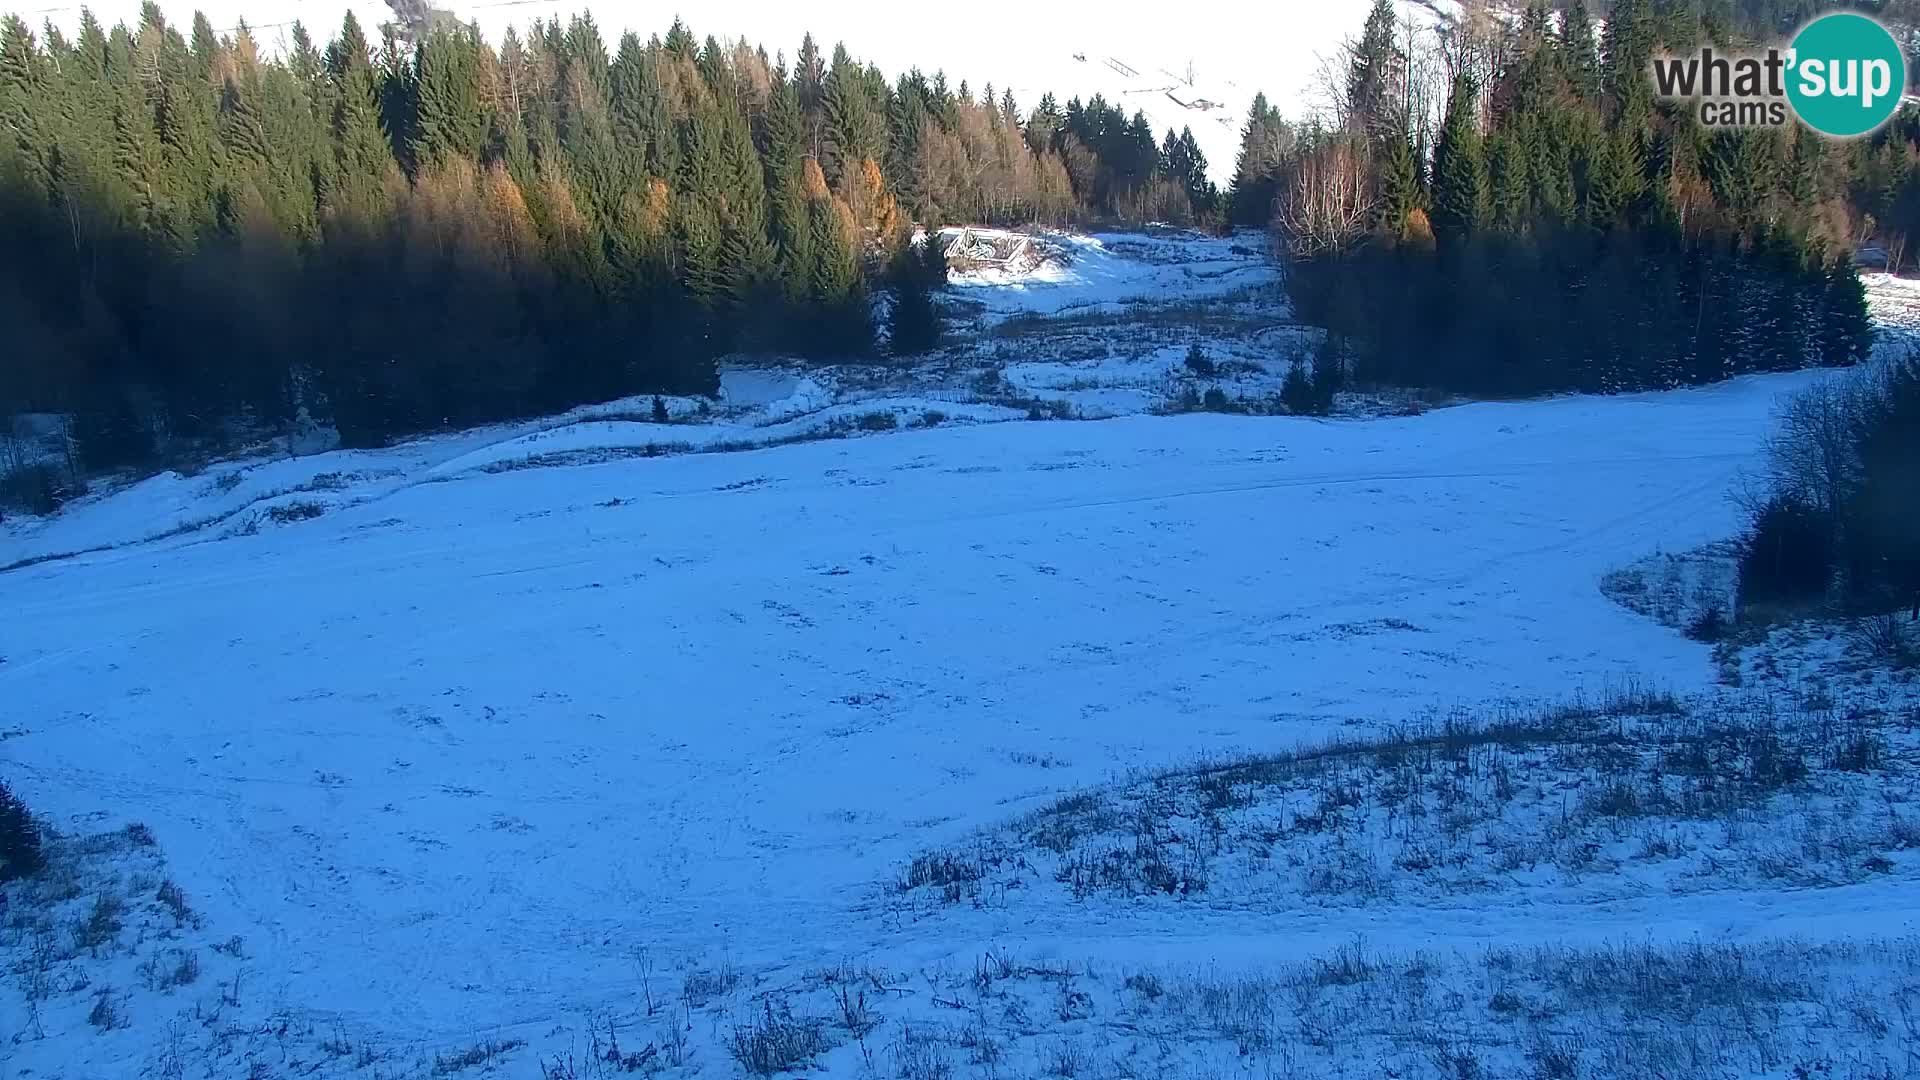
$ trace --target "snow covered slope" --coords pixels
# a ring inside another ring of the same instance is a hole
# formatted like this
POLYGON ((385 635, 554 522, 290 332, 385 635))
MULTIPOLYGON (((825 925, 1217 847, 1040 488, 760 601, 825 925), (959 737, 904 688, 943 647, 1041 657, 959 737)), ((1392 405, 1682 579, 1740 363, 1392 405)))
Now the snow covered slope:
MULTIPOLYGON (((1232 786, 1180 786, 1168 851, 1221 843, 1209 889, 1116 897, 1078 884, 1132 864, 1160 770, 1378 733, 1459 707, 1484 720, 1517 703, 1598 700, 1621 688, 1706 692, 1718 676, 1711 650, 1607 599, 1601 579, 1649 555, 1724 540, 1739 520, 1728 495, 1761 446, 1777 396, 1818 376, 1796 373, 1673 393, 1468 405, 1376 420, 1150 412, 1203 385, 1250 409, 1309 331, 1292 325, 1256 241, 1162 233, 1048 238, 1065 256, 1032 274, 956 281, 955 303, 979 315, 946 351, 913 366, 729 367, 719 402, 637 399, 374 450, 228 462, 106 491, 1 535, 0 773, 60 831, 54 874, 7 897, 0 933, 0 1040, 10 1077, 609 1075, 733 1076, 782 1046, 827 1075, 1147 1075, 1459 1075, 1458 1048, 1499 1045, 1487 1075, 1546 1073, 1561 1041, 1584 1053, 1728 1053, 1726 994, 1771 1023, 1749 1054, 1865 1077, 1901 1020, 1861 1004, 1867 987, 1920 985, 1913 907, 1912 755, 1898 742, 1879 770, 1818 756, 1838 795, 1793 791, 1733 822, 1590 815, 1555 837, 1568 866, 1501 863, 1506 814, 1539 831, 1625 774, 1548 751, 1453 778, 1485 815, 1441 868, 1400 862, 1303 893, 1289 875, 1380 860, 1410 827, 1392 817, 1284 843, 1232 786), (1028 857, 1007 840, 1035 821, 1098 821, 1028 857), (1715 970, 1722 1004, 1673 1014, 1692 969, 1715 970), (1634 1044, 1613 1040, 1625 1014, 1654 1029, 1634 1044), (1195 342, 1218 370, 1199 376, 1182 359, 1195 342), (994 874, 959 878, 994 843, 994 874)), ((1781 692, 1842 737, 1868 708, 1913 732, 1909 686, 1845 701, 1809 667, 1781 692)), ((1870 283, 1883 324, 1900 326, 1911 290, 1892 280, 1870 283)))
MULTIPOLYGON (((925 931, 874 914, 872 887, 912 854, 1137 765, 1298 743, 1356 723, 1367 729, 1457 703, 1551 696, 1643 679, 1687 689, 1708 681, 1707 650, 1610 604, 1595 587, 1600 574, 1649 550, 1715 540, 1734 526, 1726 493, 1795 375, 1669 394, 1470 406, 1398 420, 1323 422, 1208 416, 946 428, 733 453, 453 474, 436 483, 341 480, 369 498, 206 543, 125 548, 0 574, 4 773, 64 831, 146 823, 212 937, 241 936, 246 990, 233 1023, 292 1015, 320 1038, 436 1053, 499 1037, 543 1054, 581 1043, 592 1016, 632 1013, 646 987, 723 983, 698 1073, 729 1076, 723 1025, 753 1020, 753 986, 861 956, 913 963, 1027 935, 986 915, 925 931)), ((129 997, 126 1027, 97 1035, 85 1025, 86 995, 55 999, 38 1019, 48 1036, 10 1049, 35 1074, 135 1076, 216 991, 206 986, 129 997)), ((1236 962, 1246 923, 1091 920, 1053 947, 1119 958, 1172 932, 1197 934, 1182 956, 1236 962)), ((1360 927, 1405 947, 1477 941, 1492 915, 1378 910, 1320 916, 1299 943, 1336 941, 1360 927)), ((1735 895, 1666 927, 1643 905, 1594 922, 1615 932, 1813 924, 1735 895)), ((1510 910, 1497 919, 1524 939, 1565 933, 1563 917, 1510 910)))

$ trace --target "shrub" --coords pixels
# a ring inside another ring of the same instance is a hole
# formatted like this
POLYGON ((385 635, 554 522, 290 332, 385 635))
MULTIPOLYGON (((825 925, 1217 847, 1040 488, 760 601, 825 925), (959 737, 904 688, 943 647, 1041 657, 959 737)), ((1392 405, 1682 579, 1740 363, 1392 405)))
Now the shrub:
POLYGON ((1796 605, 1823 598, 1830 584, 1836 562, 1831 525, 1820 511, 1794 497, 1775 495, 1755 512, 1749 537, 1738 561, 1738 600, 1742 608, 1770 605, 1796 605))
POLYGON ((110 986, 102 988, 96 992, 94 1004, 87 1016, 88 1022, 99 1031, 109 1031, 125 1026, 125 1017, 113 990, 110 986))
POLYGON ((772 1001, 764 1002, 762 1016, 753 1024, 737 1027, 728 1040, 728 1047, 735 1059, 749 1074, 763 1076, 795 1070, 830 1048, 822 1030, 824 1024, 812 1018, 795 1017, 784 1001, 776 1011, 772 1001))
POLYGON ((863 414, 858 418, 857 425, 860 430, 867 431, 887 431, 896 429, 898 425, 897 415, 890 411, 879 410, 863 414))
POLYGON ((1184 359, 1184 364, 1188 371, 1194 375, 1202 378, 1213 378, 1217 372, 1217 366, 1205 353, 1201 345, 1196 341, 1190 347, 1184 359))
POLYGON ((1282 383, 1281 399, 1288 411, 1297 415, 1324 415, 1330 409, 1331 393, 1326 394, 1324 402, 1320 389, 1304 363, 1297 359, 1289 369, 1282 383))
POLYGON ((62 470, 45 463, 25 466, 0 473, 0 506, 14 507, 33 515, 47 515, 55 512, 68 500, 84 493, 84 486, 70 483, 62 470))
POLYGON ((1349 350, 1344 340, 1328 333, 1321 341, 1315 353, 1311 374, 1316 403, 1322 405, 1322 412, 1330 411, 1334 395, 1345 386, 1347 378, 1348 356, 1349 350))
POLYGON ((944 253, 937 244, 930 240, 917 245, 910 244, 902 249, 892 266, 893 296, 889 319, 889 340, 891 351, 896 355, 915 355, 929 352, 938 345, 943 335, 942 319, 932 293, 946 284, 946 266, 944 253))
POLYGON ((121 916, 124 909, 124 902, 117 893, 103 891, 95 895, 95 901, 87 916, 77 921, 74 928, 74 939, 81 948, 96 949, 116 941, 122 928, 121 916))
POLYGON ((1219 412, 1229 411, 1230 403, 1228 397, 1219 387, 1211 387, 1206 392, 1203 398, 1203 404, 1206 411, 1219 412))
POLYGON ((923 414, 922 425, 929 428, 938 426, 946 421, 947 416, 943 411, 930 409, 923 414))
POLYGON ((0 881, 36 875, 44 866, 42 827, 36 818, 4 782, 0 780, 0 881))
POLYGON ((1695 641, 1710 644, 1716 643, 1725 637, 1728 623, 1718 604, 1701 609, 1688 624, 1685 630, 1686 636, 1695 641))
POLYGON ((323 504, 307 501, 297 501, 287 504, 270 507, 267 511, 268 517, 277 523, 284 524, 308 520, 324 515, 327 509, 323 504))
POLYGON ((657 395, 652 399, 651 416, 653 422, 662 424, 670 422, 671 416, 664 399, 657 395))
POLYGON ((1850 630, 1849 637, 1858 648, 1871 658, 1902 668, 1920 665, 1920 642, 1916 642, 1912 626, 1904 622, 1900 616, 1892 614, 1881 614, 1860 619, 1850 630))

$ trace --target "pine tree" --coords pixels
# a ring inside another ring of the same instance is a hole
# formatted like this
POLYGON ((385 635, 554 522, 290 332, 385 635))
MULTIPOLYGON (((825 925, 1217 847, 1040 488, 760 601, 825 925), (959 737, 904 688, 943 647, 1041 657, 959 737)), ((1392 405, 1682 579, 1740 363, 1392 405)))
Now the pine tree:
POLYGON ((1599 94, 1602 85, 1600 56, 1597 49, 1592 18, 1585 0, 1573 0, 1562 15, 1560 39, 1560 49, 1567 80, 1576 93, 1585 99, 1592 100, 1599 94))
POLYGON ((0 780, 0 882, 35 876, 45 867, 42 825, 21 800, 4 782, 0 780))
POLYGON ((47 155, 52 139, 42 129, 44 82, 40 55, 32 33, 18 16, 8 15, 0 25, 0 156, 10 151, 16 155, 29 181, 44 191, 50 183, 47 155))
POLYGON ((1532 189, 1527 169, 1527 159, 1517 139, 1510 131, 1494 132, 1485 142, 1489 168, 1489 222, 1493 228, 1510 235, 1524 232, 1529 225, 1532 202, 1532 189))
POLYGON ((1420 164, 1413 147, 1410 135, 1403 134, 1386 140, 1381 146, 1380 177, 1379 227, 1396 236, 1404 235, 1412 212, 1426 209, 1426 196, 1420 164))
POLYGON ((823 106, 825 121, 825 150, 821 162, 830 186, 841 188, 847 175, 865 159, 882 157, 885 151, 884 118, 870 98, 863 73, 848 57, 843 47, 836 47, 834 63, 825 80, 823 106))
POLYGON ((1289 133, 1277 110, 1269 105, 1263 94, 1257 92, 1242 130, 1241 143, 1228 196, 1228 217, 1232 224, 1246 226, 1265 226, 1271 220, 1277 191, 1277 173, 1289 148, 1289 133))
POLYGON ((1834 258, 1825 268, 1821 323, 1815 331, 1819 362, 1826 366, 1848 366, 1861 362, 1872 352, 1874 332, 1866 301, 1865 289, 1851 264, 1844 258, 1834 258))
POLYGON ((1399 50, 1396 38, 1396 16, 1392 0, 1374 0, 1360 41, 1350 49, 1346 91, 1346 107, 1350 131, 1376 141, 1383 141, 1405 127, 1397 113, 1397 100, 1405 74, 1405 59, 1399 50))
POLYGON ((1646 71, 1655 47, 1655 39, 1647 0, 1614 0, 1603 30, 1600 61, 1603 85, 1615 102, 1617 113, 1626 116, 1643 116, 1650 106, 1652 90, 1646 71))
POLYGON ((943 332, 940 314, 933 295, 935 290, 945 285, 946 266, 943 252, 934 238, 929 237, 921 242, 904 246, 898 254, 890 274, 892 281, 892 300, 889 312, 889 348, 896 355, 919 355, 930 351, 938 345, 943 332))
POLYGON ((412 82, 415 105, 410 132, 411 156, 417 167, 445 160, 476 157, 486 131, 486 120, 480 104, 476 64, 476 42, 466 33, 441 29, 431 33, 418 42, 412 82))
POLYGON ((191 25, 191 73, 197 79, 211 82, 222 50, 210 22, 202 11, 195 10, 191 25))
POLYGON ((1456 243, 1471 235, 1485 218, 1489 185, 1486 159, 1477 126, 1477 93, 1470 75, 1461 74, 1454 81, 1434 158, 1432 222, 1441 244, 1456 243))

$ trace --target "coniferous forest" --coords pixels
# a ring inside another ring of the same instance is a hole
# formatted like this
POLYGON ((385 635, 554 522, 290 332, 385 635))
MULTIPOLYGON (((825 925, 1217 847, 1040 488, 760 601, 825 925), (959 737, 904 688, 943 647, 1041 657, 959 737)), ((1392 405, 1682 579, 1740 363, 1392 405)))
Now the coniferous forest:
POLYGON ((1879 239, 1897 260, 1920 216, 1913 166, 1920 155, 1920 126, 1908 111, 1875 137, 1842 144, 1799 128, 1730 130, 1701 127, 1686 104, 1656 100, 1646 67, 1657 50, 1771 40, 1826 4, 1617 0, 1601 11, 1580 0, 1553 6, 1536 0, 1511 19, 1471 3, 1460 22, 1437 33, 1416 29, 1386 0, 1379 0, 1337 73, 1329 120, 1295 127, 1260 99, 1249 118, 1228 212, 1238 224, 1271 223, 1292 257, 1289 289, 1303 320, 1332 329, 1362 379, 1479 394, 1630 390, 1703 383, 1747 372, 1854 363, 1868 353, 1872 334, 1852 260, 1856 243, 1879 239))
POLYGON ((1213 212, 1205 161, 1190 133, 1163 133, 1103 102, 1041 100, 1024 116, 1012 95, 912 70, 892 81, 839 48, 825 56, 809 36, 791 56, 695 36, 677 21, 661 38, 625 34, 610 50, 590 14, 491 41, 457 22, 366 31, 350 13, 325 44, 296 23, 285 55, 267 55, 245 25, 219 36, 202 15, 181 29, 149 2, 136 26, 105 27, 87 14, 73 38, 10 16, 0 28, 0 305, 13 359, 0 366, 0 411, 69 415, 84 470, 150 463, 179 450, 309 421, 334 424, 349 446, 645 392, 711 392, 719 355, 736 350, 856 359, 875 350, 872 292, 892 288, 905 295, 896 349, 931 341, 925 267, 901 253, 912 222, 1063 223, 1082 218, 1191 222, 1213 212))
POLYGON ((1332 331, 1321 369, 1342 379, 1490 394, 1667 387, 1755 371, 1858 361, 1872 340, 1851 251, 1874 240, 1899 264, 1920 217, 1920 125, 1907 113, 1873 138, 1838 144, 1795 129, 1714 131, 1652 95, 1645 62, 1658 48, 1767 38, 1826 4, 1781 0, 1615 0, 1607 8, 1469 0, 1460 18, 1437 29, 1380 0, 1298 122, 1256 97, 1229 192, 1217 195, 1191 132, 1162 132, 1100 99, 1033 102, 913 69, 894 78, 807 37, 792 54, 696 36, 683 25, 609 44, 590 15, 535 24, 495 42, 450 19, 364 29, 349 14, 324 44, 295 23, 284 49, 264 50, 244 24, 222 35, 198 14, 183 29, 148 2, 137 25, 106 28, 88 14, 72 36, 10 16, 0 27, 0 297, 12 358, 0 366, 0 411, 66 417, 75 474, 166 461, 183 451, 323 423, 351 446, 639 393, 712 392, 720 356, 736 351, 840 359, 923 350, 938 340, 938 269, 905 244, 914 225, 1145 222, 1271 230, 1299 318, 1332 331))

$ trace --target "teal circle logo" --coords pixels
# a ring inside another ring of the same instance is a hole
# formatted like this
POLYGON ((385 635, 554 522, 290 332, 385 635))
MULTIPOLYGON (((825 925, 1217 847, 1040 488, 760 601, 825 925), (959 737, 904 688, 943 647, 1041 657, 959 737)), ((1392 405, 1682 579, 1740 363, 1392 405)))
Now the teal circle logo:
POLYGON ((1877 21, 1857 13, 1843 12, 1818 17, 1801 29, 1791 44, 1787 96, 1799 118, 1818 133, 1843 138, 1869 134, 1880 127, 1896 113, 1906 89, 1907 72, 1905 56, 1895 37, 1877 21))

